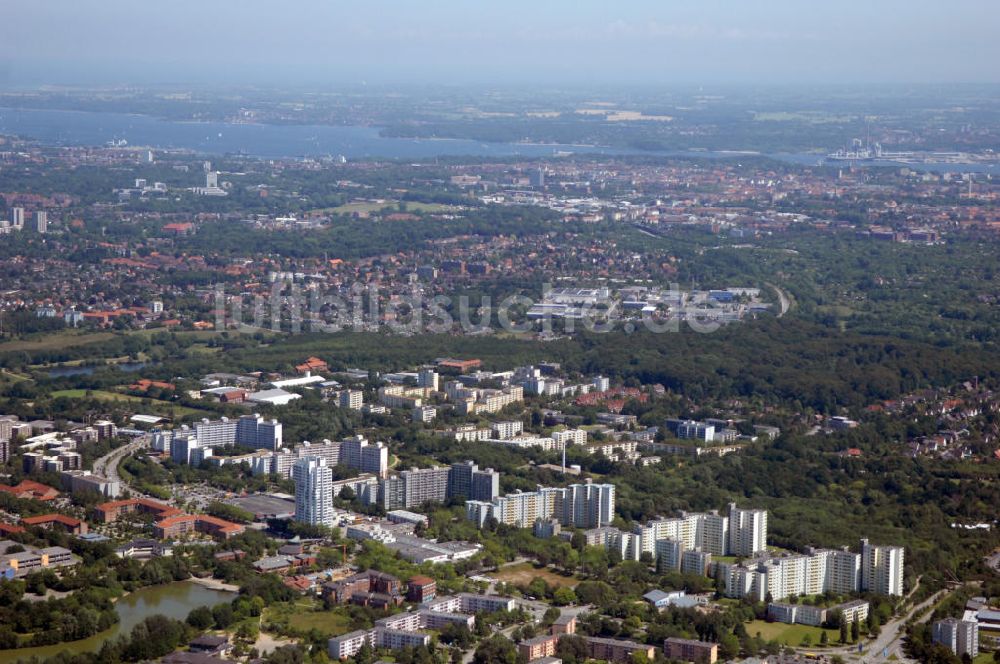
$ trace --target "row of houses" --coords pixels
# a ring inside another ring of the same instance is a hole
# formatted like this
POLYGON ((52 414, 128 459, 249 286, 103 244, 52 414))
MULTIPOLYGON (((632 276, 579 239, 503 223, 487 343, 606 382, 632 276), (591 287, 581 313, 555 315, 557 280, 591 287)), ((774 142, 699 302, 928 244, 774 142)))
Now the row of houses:
POLYGON ((355 631, 328 640, 328 654, 333 659, 340 660, 355 656, 366 644, 375 648, 396 649, 429 645, 431 637, 425 630, 440 629, 450 624, 463 625, 471 630, 475 624, 475 614, 515 610, 516 604, 515 599, 489 595, 478 595, 470 593, 464 593, 456 596, 436 597, 423 603, 419 609, 388 616, 377 620, 373 629, 355 631))
POLYGON ((95 519, 103 523, 112 523, 127 515, 136 513, 152 515, 156 520, 153 525, 153 534, 155 539, 164 539, 181 537, 193 533, 202 533, 221 540, 229 539, 242 533, 245 529, 243 525, 230 522, 213 516, 201 514, 188 514, 172 506, 149 499, 129 499, 98 504, 95 509, 95 519))
POLYGON ((6 540, 0 542, 0 578, 7 579, 21 578, 29 574, 47 569, 61 568, 78 565, 81 561, 75 556, 67 549, 56 546, 40 548, 6 540))

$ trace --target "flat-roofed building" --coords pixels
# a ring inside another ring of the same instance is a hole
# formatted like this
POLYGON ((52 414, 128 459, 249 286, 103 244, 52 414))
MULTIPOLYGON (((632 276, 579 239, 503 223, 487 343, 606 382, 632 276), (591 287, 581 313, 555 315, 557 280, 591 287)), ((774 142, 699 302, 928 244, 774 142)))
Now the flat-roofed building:
POLYGON ((904 560, 905 550, 898 546, 871 545, 867 539, 862 539, 861 544, 861 590, 892 596, 902 596, 904 592, 903 586, 904 560))
POLYGON ((551 633, 555 635, 570 634, 575 634, 576 630, 577 620, 575 615, 563 613, 551 624, 551 633))
POLYGON ((952 618, 948 618, 934 623, 932 627, 932 642, 943 645, 960 657, 966 655, 974 659, 979 653, 979 626, 977 622, 952 618))
POLYGON ((516 601, 512 598, 503 597, 496 595, 480 595, 472 593, 462 593, 458 595, 460 603, 460 611, 464 613, 470 613, 474 614, 479 612, 492 613, 499 611, 513 611, 516 607, 516 601))
POLYGON ((408 580, 407 587, 407 599, 414 602, 423 603, 433 599, 436 595, 436 582, 433 578, 422 575, 415 575, 408 580))
POLYGON ((544 634, 520 642, 517 647, 519 656, 528 661, 534 660, 539 658, 552 656, 555 654, 558 641, 558 635, 550 634, 544 634))
POLYGON ((374 630, 375 636, 375 646, 380 648, 395 649, 422 647, 426 647, 430 642, 430 635, 422 632, 394 629, 382 627, 378 627, 374 630))
POLYGON ((709 664, 714 664, 718 659, 718 645, 715 643, 672 637, 666 639, 663 646, 664 656, 668 659, 693 662, 705 662, 709 664))
POLYGON ((336 660, 342 660, 353 656, 362 649, 365 643, 372 645, 374 644, 374 631, 362 630, 358 630, 328 639, 328 654, 331 659, 336 660))
POLYGON ((589 659, 604 660, 610 662, 630 662, 635 653, 640 652, 644 653, 651 662, 655 656, 655 647, 629 640, 615 639, 596 637, 585 637, 588 649, 588 655, 589 659))
POLYGON ((472 630, 475 625, 475 616, 462 613, 443 612, 427 610, 421 610, 419 614, 421 628, 439 630, 451 624, 460 625, 472 630))

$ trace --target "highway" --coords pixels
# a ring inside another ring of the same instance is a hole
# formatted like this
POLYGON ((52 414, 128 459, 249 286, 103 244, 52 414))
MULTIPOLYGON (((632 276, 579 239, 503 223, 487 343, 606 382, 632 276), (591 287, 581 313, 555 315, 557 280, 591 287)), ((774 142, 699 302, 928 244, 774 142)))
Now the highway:
POLYGON ((104 477, 112 481, 123 482, 118 471, 118 467, 124 458, 144 447, 149 443, 148 437, 144 436, 131 442, 124 446, 117 448, 100 458, 95 460, 92 469, 93 474, 104 477))

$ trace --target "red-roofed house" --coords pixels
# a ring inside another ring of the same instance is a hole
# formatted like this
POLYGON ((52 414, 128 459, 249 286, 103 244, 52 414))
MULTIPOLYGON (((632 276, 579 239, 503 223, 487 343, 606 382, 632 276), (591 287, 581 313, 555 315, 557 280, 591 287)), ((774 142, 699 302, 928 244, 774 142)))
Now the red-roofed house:
POLYGON ((326 362, 319 358, 313 356, 308 358, 305 362, 295 367, 297 372, 301 374, 304 374, 312 372, 321 373, 329 370, 328 364, 326 362))
POLYGON ((482 364, 481 359, 473 359, 463 360, 448 358, 437 361, 438 367, 443 369, 454 370, 463 373, 467 372, 473 369, 479 368, 482 364))
POLYGON ((36 526, 49 529, 58 528, 75 535, 86 534, 88 531, 87 523, 78 519, 60 514, 51 514, 22 518, 21 523, 26 526, 36 526))
POLYGON ((57 498, 60 494, 58 490, 40 483, 28 480, 24 480, 14 487, 0 484, 0 491, 11 494, 20 499, 30 499, 42 501, 49 501, 57 498))
POLYGON ((206 515, 179 514, 164 519, 154 524, 154 536, 159 539, 166 539, 176 537, 193 532, 199 532, 207 534, 217 539, 225 540, 240 534, 244 531, 244 526, 206 515))
POLYGON ((183 236, 194 232, 194 224, 187 222, 182 223, 171 223, 167 224, 163 227, 163 231, 168 235, 183 236))
POLYGON ((148 379, 139 379, 137 382, 129 386, 129 389, 136 391, 147 391, 153 387, 166 390, 173 390, 177 387, 170 382, 155 381, 148 379))
POLYGON ((157 518, 165 518, 183 513, 181 510, 167 504, 147 499, 130 499, 103 503, 96 506, 95 511, 95 518, 100 521, 106 523, 114 522, 123 515, 136 512, 152 515, 157 518))

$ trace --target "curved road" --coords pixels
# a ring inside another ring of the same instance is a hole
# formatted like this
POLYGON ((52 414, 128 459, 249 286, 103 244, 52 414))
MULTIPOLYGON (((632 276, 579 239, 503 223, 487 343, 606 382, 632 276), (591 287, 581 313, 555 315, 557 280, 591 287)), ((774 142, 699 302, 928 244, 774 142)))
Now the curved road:
MULTIPOLYGON (((861 641, 863 648, 863 653, 858 653, 857 645, 820 650, 825 655, 838 654, 842 656, 854 658, 861 657, 864 662, 882 662, 894 657, 893 661, 897 661, 906 663, 916 661, 907 657, 903 649, 903 639, 906 623, 914 616, 926 611, 926 615, 921 615, 917 622, 926 622, 932 613, 926 610, 933 606, 949 590, 945 589, 937 592, 929 598, 912 608, 903 615, 895 618, 881 627, 879 636, 872 640, 861 641)), ((919 588, 920 578, 910 592, 909 597, 919 588)))
POLYGON ((92 469, 93 474, 104 477, 112 481, 123 482, 118 471, 118 466, 125 457, 146 446, 149 442, 147 437, 143 436, 121 447, 115 449, 104 456, 95 460, 92 469))
MULTIPOLYGON (((905 616, 889 622, 883 627, 879 636, 865 648, 866 661, 871 662, 883 661, 894 656, 901 662, 915 661, 908 658, 902 648, 905 623, 914 616, 923 612, 934 605, 948 591, 942 589, 920 604, 912 608, 905 616), (887 651, 887 657, 883 657, 883 651, 887 651)), ((925 615, 921 615, 917 622, 922 623, 929 619, 932 612, 927 611, 925 615)))
POLYGON ((785 315, 791 309, 791 301, 788 295, 779 287, 772 283, 766 282, 766 285, 771 288, 777 293, 779 300, 780 310, 776 317, 779 318, 785 315))

